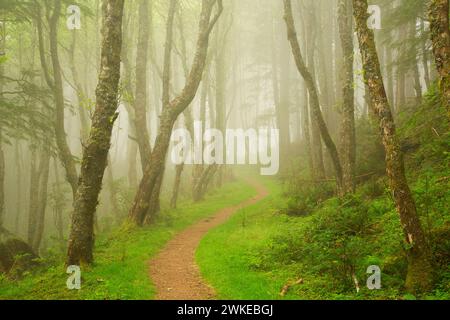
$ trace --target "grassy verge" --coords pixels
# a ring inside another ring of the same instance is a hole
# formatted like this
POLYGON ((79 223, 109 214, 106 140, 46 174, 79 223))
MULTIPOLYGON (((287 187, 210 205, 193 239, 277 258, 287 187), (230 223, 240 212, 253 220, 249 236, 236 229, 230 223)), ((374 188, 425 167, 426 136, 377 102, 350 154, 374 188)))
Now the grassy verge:
POLYGON ((270 192, 269 196, 256 204, 240 210, 224 224, 210 231, 202 240, 196 254, 196 258, 205 279, 216 288, 219 298, 224 299, 278 299, 280 290, 285 281, 292 276, 292 272, 285 268, 276 270, 258 270, 253 267, 257 261, 258 257, 254 255, 263 246, 268 245, 272 237, 281 231, 287 217, 278 215, 275 210, 281 205, 281 190, 279 184, 274 180, 262 180, 270 192))
POLYGON ((154 296, 155 291, 148 276, 148 260, 163 247, 165 243, 181 230, 205 217, 209 216, 222 208, 240 203, 255 194, 255 190, 245 183, 238 182, 229 184, 207 196, 205 202, 195 203, 186 201, 179 203, 179 209, 163 212, 155 225, 139 229, 128 226, 123 226, 108 234, 100 235, 96 243, 95 256, 95 264, 88 269, 82 269, 82 290, 67 290, 66 285, 67 276, 63 264, 59 263, 53 263, 50 261, 63 261, 63 257, 54 258, 49 261, 43 261, 43 266, 33 272, 26 275, 23 279, 16 281, 0 277, 0 299, 150 299, 154 296))
MULTIPOLYGON (((435 290, 418 297, 407 294, 403 287, 407 264, 400 223, 391 199, 383 190, 376 196, 372 195, 374 186, 364 184, 354 196, 344 199, 330 198, 307 213, 295 216, 285 214, 288 200, 276 180, 262 180, 272 194, 260 203, 240 210, 226 223, 210 231, 201 241, 196 257, 203 276, 217 290, 220 299, 437 299, 450 299, 449 266, 443 261, 437 271, 435 290), (380 266, 382 273, 382 289, 370 290, 366 287, 367 269, 371 264, 380 266), (359 280, 360 290, 357 294, 352 275, 359 280), (281 296, 282 288, 289 284, 289 290, 281 296), (301 285, 295 283, 301 279, 301 285)), ((437 183, 434 192, 427 192, 434 197, 427 214, 421 213, 425 229, 431 240, 437 239, 432 245, 435 256, 444 261, 448 255, 448 239, 445 235, 449 225, 448 205, 444 199, 449 199, 450 193, 437 183)), ((413 187, 419 209, 425 205, 419 193, 422 189, 420 178, 413 187)))

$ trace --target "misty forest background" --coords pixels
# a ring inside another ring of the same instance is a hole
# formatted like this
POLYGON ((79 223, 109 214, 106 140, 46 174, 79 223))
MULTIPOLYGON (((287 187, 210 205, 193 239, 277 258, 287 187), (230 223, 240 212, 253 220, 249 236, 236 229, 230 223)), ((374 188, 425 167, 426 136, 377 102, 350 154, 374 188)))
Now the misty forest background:
POLYGON ((380 0, 372 2, 381 8, 381 29, 368 29, 367 0, 138 0, 132 1, 0 0, 0 299, 148 299, 157 293, 147 272, 147 263, 177 232, 225 207, 232 206, 256 195, 250 180, 269 190, 269 197, 238 212, 224 224, 210 231, 198 246, 195 257, 204 279, 216 289, 219 298, 246 299, 450 299, 450 165, 450 52, 449 5, 447 0, 380 0), (277 128, 280 133, 280 170, 276 177, 259 177, 259 168, 224 165, 173 165, 167 157, 173 128, 185 128, 192 133, 194 121, 202 121, 205 128, 277 128), (81 265, 83 274, 82 290, 66 290, 66 265, 81 265), (366 289, 366 268, 377 264, 382 270, 382 289, 366 289), (66 23, 73 13, 71 4, 80 7, 81 29, 70 30, 66 23))

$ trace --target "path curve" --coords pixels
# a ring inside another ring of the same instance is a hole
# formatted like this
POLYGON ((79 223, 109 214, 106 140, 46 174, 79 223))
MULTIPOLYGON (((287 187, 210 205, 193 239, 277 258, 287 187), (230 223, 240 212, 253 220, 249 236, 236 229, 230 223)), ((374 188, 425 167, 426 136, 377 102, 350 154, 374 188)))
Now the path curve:
POLYGON ((232 215, 240 209, 256 203, 268 196, 268 192, 266 188, 257 182, 251 180, 247 182, 256 189, 257 193, 255 196, 235 206, 225 208, 220 210, 213 215, 189 227, 171 239, 157 256, 150 260, 149 274, 156 288, 156 300, 210 300, 216 297, 214 289, 206 283, 202 278, 198 267, 195 261, 195 253, 200 241, 209 230, 223 223, 232 215))

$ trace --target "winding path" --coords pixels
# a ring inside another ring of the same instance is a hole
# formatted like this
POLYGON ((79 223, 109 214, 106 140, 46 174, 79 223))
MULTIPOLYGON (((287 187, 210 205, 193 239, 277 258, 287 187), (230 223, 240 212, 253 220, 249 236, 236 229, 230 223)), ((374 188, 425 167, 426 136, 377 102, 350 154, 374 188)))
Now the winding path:
POLYGON ((149 274, 156 287, 157 292, 156 297, 157 300, 208 300, 216 298, 215 290, 205 282, 202 278, 198 267, 195 261, 195 251, 204 235, 211 229, 223 223, 232 215, 240 209, 254 204, 263 199, 269 194, 266 188, 257 182, 251 181, 247 181, 258 191, 255 196, 235 206, 229 207, 222 209, 210 217, 203 220, 189 227, 177 235, 167 243, 160 253, 149 262, 150 268, 149 274))

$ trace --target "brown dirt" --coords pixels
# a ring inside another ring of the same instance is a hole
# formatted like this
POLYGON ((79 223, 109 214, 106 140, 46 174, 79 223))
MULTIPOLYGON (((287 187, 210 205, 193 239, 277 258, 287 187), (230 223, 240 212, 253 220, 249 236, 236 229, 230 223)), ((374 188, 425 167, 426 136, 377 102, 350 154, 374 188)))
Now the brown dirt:
POLYGON ((201 221, 189 227, 170 240, 158 255, 149 262, 150 268, 149 274, 156 287, 157 292, 156 297, 157 300, 208 300, 216 298, 215 290, 205 282, 202 278, 198 267, 195 261, 195 251, 200 241, 209 230, 223 223, 233 214, 242 208, 256 203, 264 198, 268 195, 268 191, 261 185, 252 181, 248 181, 257 191, 257 195, 235 206, 222 209, 212 216, 201 221))

